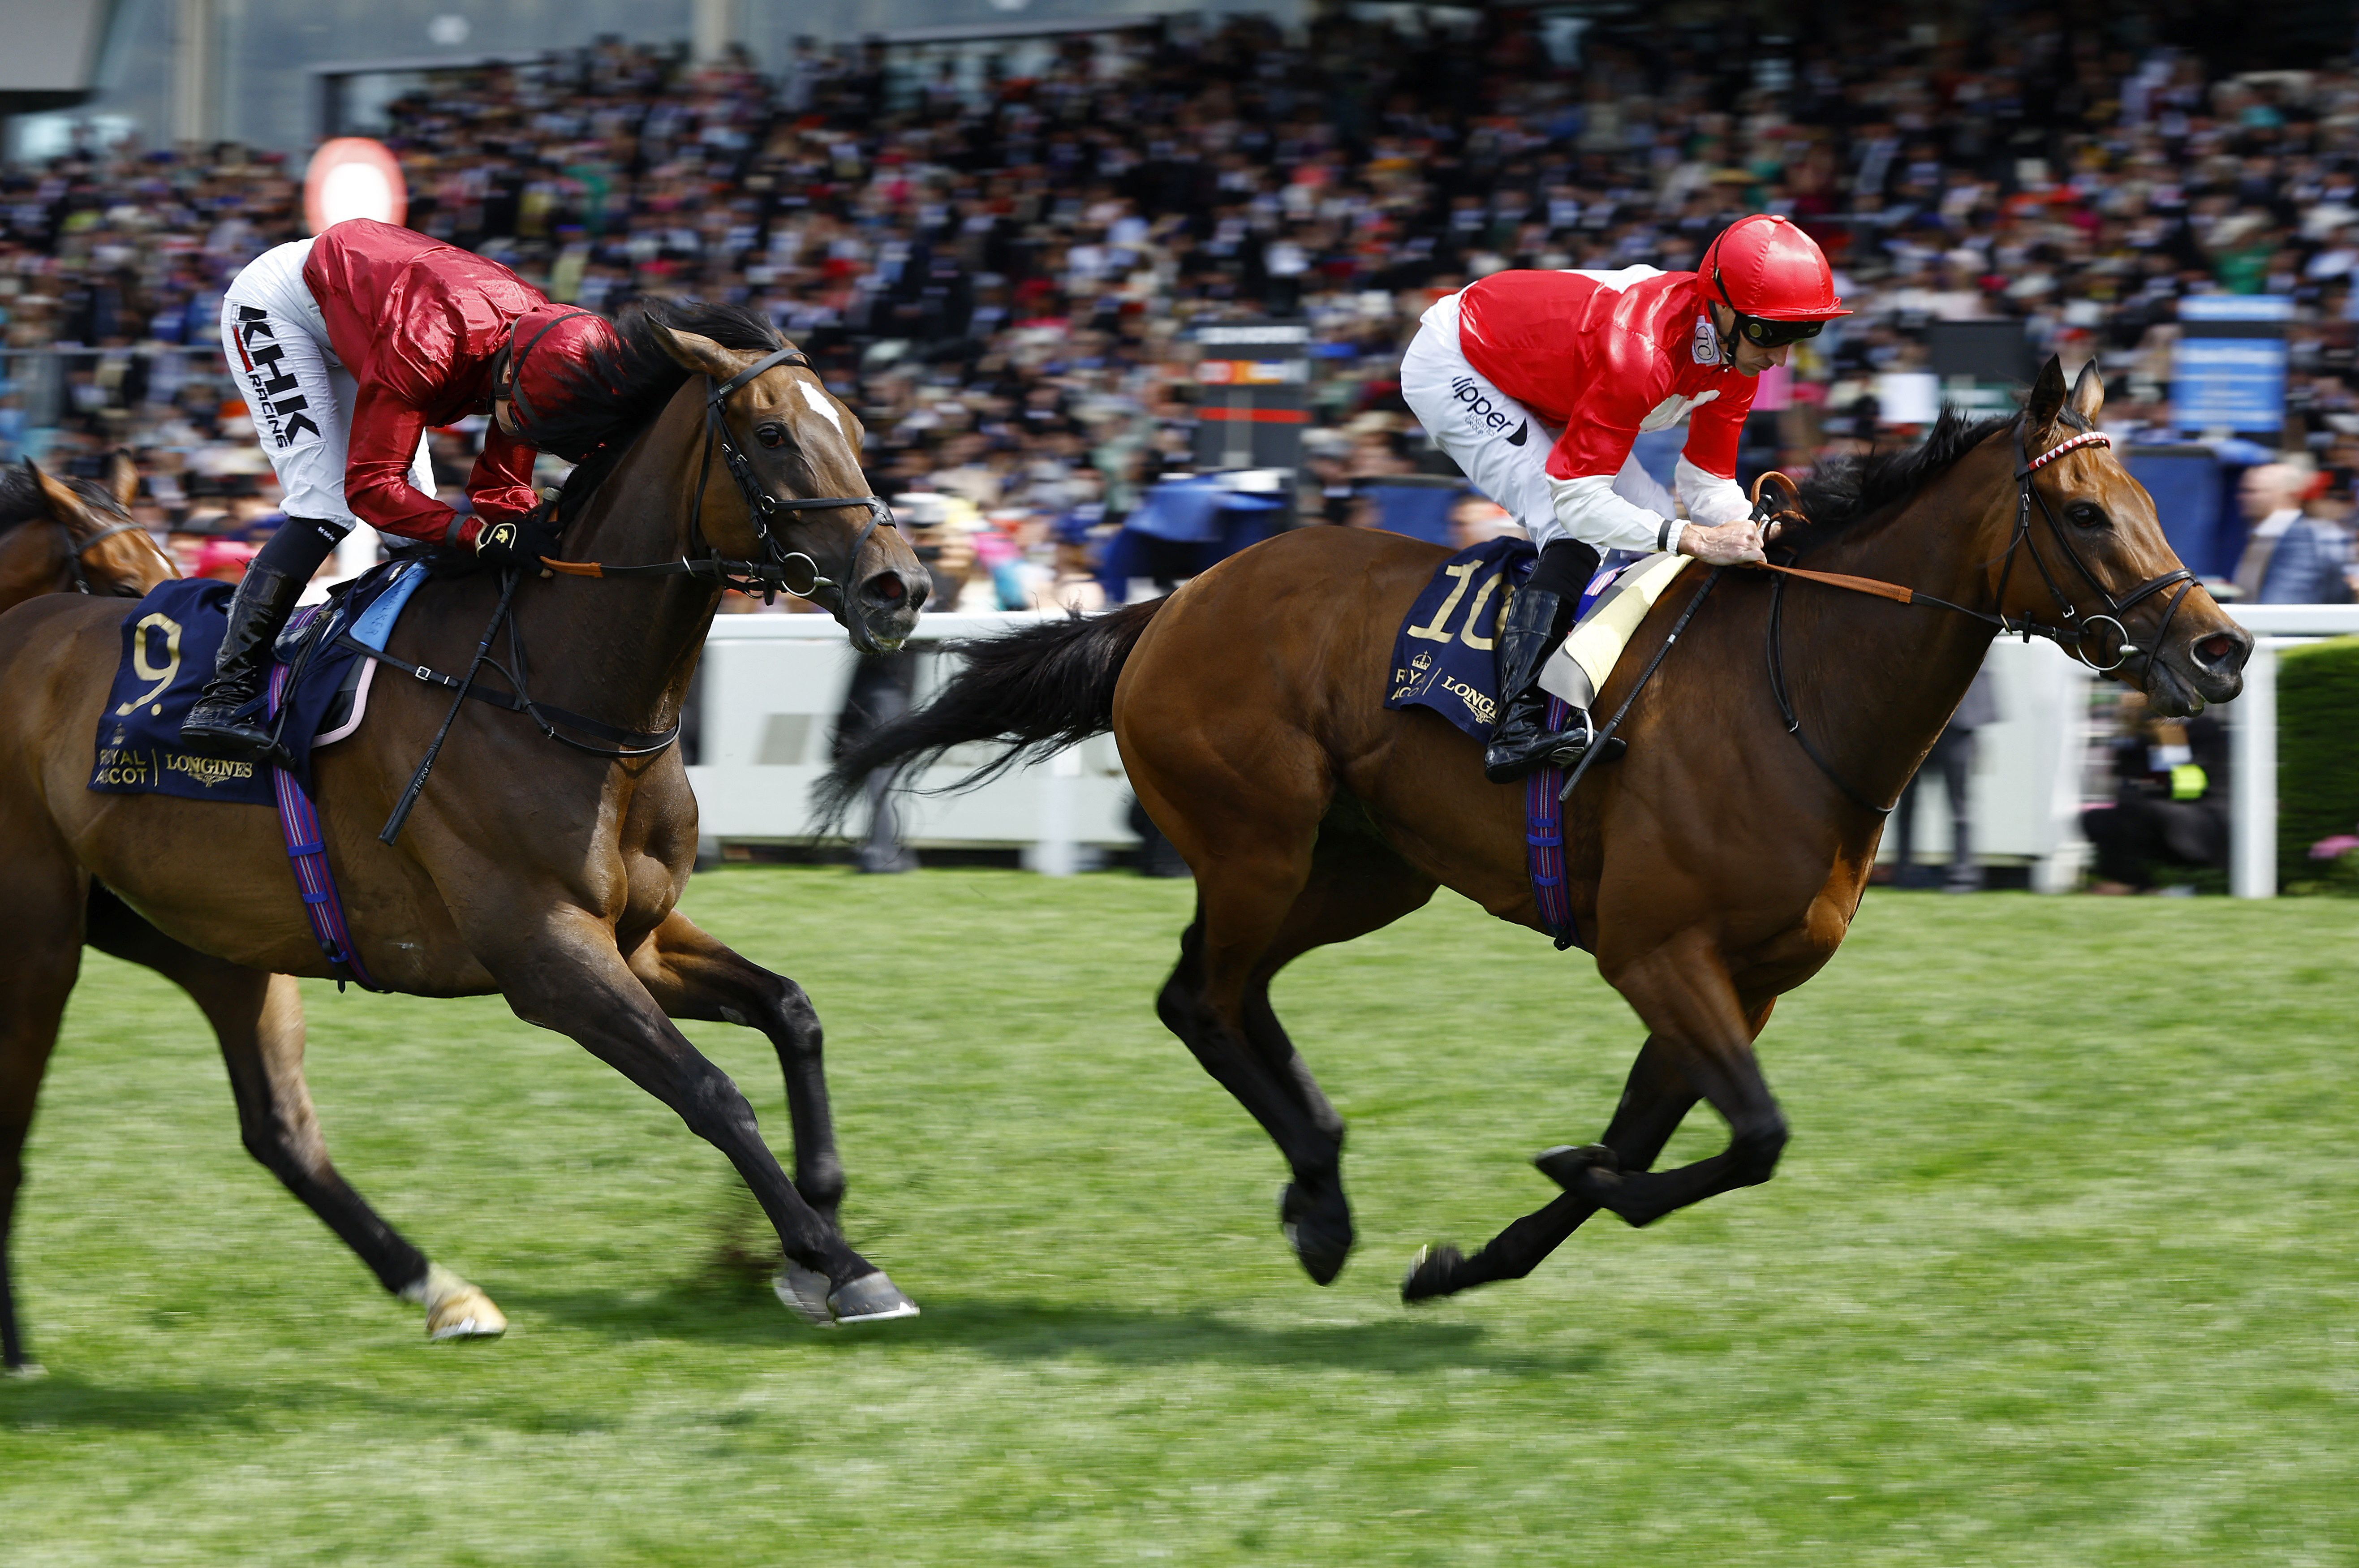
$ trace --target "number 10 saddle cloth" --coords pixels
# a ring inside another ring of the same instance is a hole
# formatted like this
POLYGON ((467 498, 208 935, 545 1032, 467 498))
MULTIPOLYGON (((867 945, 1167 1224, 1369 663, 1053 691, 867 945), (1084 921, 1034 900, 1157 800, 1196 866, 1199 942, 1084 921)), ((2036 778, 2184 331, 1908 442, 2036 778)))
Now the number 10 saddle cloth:
MULTIPOLYGON (((1513 538, 1489 540, 1449 559, 1422 593, 1397 634, 1386 708, 1430 707, 1479 743, 1488 741, 1498 710, 1495 640, 1511 589, 1527 578, 1538 557, 1529 542, 1513 538)), ((1585 709, 1593 704, 1639 623, 1691 558, 1656 553, 1595 574, 1582 595, 1574 627, 1543 669, 1539 683, 1549 693, 1585 709)))

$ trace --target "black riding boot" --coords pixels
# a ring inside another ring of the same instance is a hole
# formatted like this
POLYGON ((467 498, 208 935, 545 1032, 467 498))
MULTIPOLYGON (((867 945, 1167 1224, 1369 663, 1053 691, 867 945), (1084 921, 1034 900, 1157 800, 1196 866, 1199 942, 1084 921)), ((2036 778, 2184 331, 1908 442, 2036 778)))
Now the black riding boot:
MULTIPOLYGON (((1541 669, 1561 640, 1571 606, 1599 562, 1596 551, 1576 540, 1560 540, 1549 546, 1525 586, 1514 595, 1499 635, 1500 710, 1484 757, 1485 777, 1495 783, 1510 783, 1549 763, 1570 767, 1587 750, 1593 733, 1586 710, 1574 709, 1576 722, 1562 732, 1549 733, 1545 724, 1549 695, 1537 685, 1541 669)), ((1616 736, 1601 760, 1610 760, 1626 748, 1616 736)))
POLYGON ((266 758, 273 746, 270 728, 259 713, 241 719, 240 714, 260 694, 270 665, 272 645, 288 620, 304 586, 347 529, 332 522, 290 517, 255 556, 234 591, 212 675, 179 731, 181 745, 200 754, 257 762, 266 758))

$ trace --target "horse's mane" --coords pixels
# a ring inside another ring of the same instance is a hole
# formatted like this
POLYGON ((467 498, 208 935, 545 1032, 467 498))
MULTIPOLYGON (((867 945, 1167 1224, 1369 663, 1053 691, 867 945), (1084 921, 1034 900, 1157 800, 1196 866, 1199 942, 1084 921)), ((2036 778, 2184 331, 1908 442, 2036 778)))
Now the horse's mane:
POLYGON ((594 348, 583 363, 569 366, 560 377, 563 408, 536 422, 533 434, 538 447, 578 464, 565 484, 560 513, 571 517, 692 374, 673 359, 658 337, 658 326, 703 335, 730 349, 765 354, 784 345, 766 316, 744 307, 644 296, 625 306, 615 321, 620 349, 594 348))
POLYGON ((1815 469, 1800 485, 1800 504, 1811 525, 1807 531, 1789 540, 1799 555, 1826 546, 1903 502, 1941 476, 1991 435, 2014 423, 2017 416, 2010 414, 1973 421, 1945 407, 1925 441, 1919 445, 1838 459, 1815 469))
MULTIPOLYGON (((35 518, 49 518, 49 505, 31 472, 22 463, 0 466, 0 535, 35 518)), ((120 517, 124 512, 109 488, 92 480, 71 478, 63 481, 78 495, 104 515, 120 517)))

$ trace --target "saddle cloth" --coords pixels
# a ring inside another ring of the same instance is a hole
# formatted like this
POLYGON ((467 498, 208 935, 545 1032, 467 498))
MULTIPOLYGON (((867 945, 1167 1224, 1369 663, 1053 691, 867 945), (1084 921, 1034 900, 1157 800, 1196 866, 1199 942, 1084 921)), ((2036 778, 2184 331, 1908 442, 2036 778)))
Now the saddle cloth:
MULTIPOLYGON (((1487 540, 1445 561, 1421 593, 1397 632, 1386 708, 1429 707, 1479 742, 1487 742, 1498 713, 1495 644, 1510 586, 1520 586, 1538 560, 1532 544, 1517 538, 1487 540)), ((1642 618, 1690 558, 1658 553, 1595 574, 1583 593, 1573 629, 1542 670, 1542 690, 1584 707, 1591 705, 1642 618)))
MULTIPOLYGON (((115 679, 99 719, 90 790, 107 793, 152 793, 255 805, 276 804, 269 767, 202 756, 181 749, 178 730, 212 672, 225 625, 231 585, 200 578, 163 583, 129 610, 122 623, 123 647, 115 679)), ((422 562, 388 562, 343 587, 327 604, 299 611, 274 648, 274 663, 300 669, 281 703, 289 711, 282 736, 295 776, 308 790, 310 751, 350 735, 361 723, 375 662, 336 646, 339 633, 349 628, 354 639, 381 650, 401 611, 427 572, 422 562)))

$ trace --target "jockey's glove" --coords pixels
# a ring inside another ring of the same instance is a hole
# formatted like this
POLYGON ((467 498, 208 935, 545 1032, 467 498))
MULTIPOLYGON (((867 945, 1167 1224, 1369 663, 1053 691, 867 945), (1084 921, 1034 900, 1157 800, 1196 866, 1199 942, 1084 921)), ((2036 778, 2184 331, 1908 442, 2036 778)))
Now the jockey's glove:
POLYGON ((559 531, 547 507, 517 518, 484 524, 473 544, 479 558, 496 565, 541 570, 541 557, 556 557, 560 549, 559 531))

